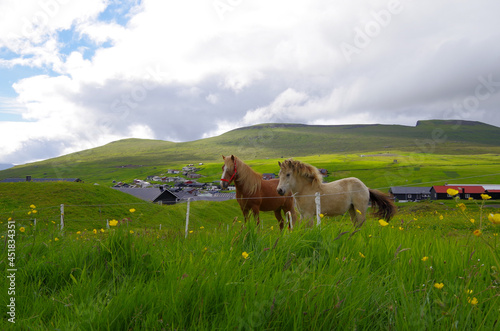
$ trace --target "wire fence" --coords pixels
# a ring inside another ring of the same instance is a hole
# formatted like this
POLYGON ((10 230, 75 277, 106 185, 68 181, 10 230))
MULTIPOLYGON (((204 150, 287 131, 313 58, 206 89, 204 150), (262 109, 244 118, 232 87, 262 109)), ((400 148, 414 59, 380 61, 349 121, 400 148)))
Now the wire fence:
MULTIPOLYGON (((51 222, 52 224, 57 225, 60 230, 63 230, 67 222, 96 222, 106 228, 110 228, 110 221, 115 221, 128 224, 137 219, 131 210, 135 207, 140 208, 144 205, 147 208, 151 207, 154 203, 145 201, 144 202, 128 203, 94 204, 62 204, 55 206, 42 206, 39 208, 23 211, 17 210, 9 212, 5 211, 0 212, 0 220, 8 218, 13 219, 17 222, 23 224, 31 221, 36 228, 37 221, 51 222), (123 211, 128 209, 128 213, 123 211)), ((363 187, 362 189, 339 192, 306 194, 294 194, 292 198, 313 198, 316 205, 316 224, 320 226, 321 222, 320 214, 321 212, 321 197, 344 195, 367 190, 363 187)), ((192 206, 204 200, 194 200, 190 198, 179 202, 186 204, 185 221, 185 234, 187 238, 189 231, 190 214, 192 213, 192 206)), ((500 175, 499 173, 457 178, 453 180, 461 180, 490 177, 500 175)), ((442 183, 443 179, 421 183, 417 183, 421 185, 437 183, 442 183)), ((181 218, 184 218, 178 208, 176 216, 177 224, 181 218)), ((259 199, 282 199, 282 196, 274 196, 272 197, 259 197, 259 199)), ((255 199, 255 197, 240 197, 239 200, 251 199, 255 199)), ((380 187, 374 189, 383 190, 390 187, 380 187)), ((196 213, 201 214, 203 208, 201 208, 196 213)), ((289 217, 286 221, 292 226, 289 217)), ((410 184, 400 186, 415 186, 410 184)), ((161 223, 159 226, 161 230, 161 223)))

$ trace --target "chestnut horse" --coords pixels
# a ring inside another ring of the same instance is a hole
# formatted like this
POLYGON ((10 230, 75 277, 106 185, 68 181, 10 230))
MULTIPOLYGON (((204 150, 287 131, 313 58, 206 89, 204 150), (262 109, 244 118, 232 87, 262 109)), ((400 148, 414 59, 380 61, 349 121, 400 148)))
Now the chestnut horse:
POLYGON ((233 155, 229 157, 222 156, 224 163, 222 167, 221 187, 226 189, 233 180, 236 188, 236 197, 244 216, 246 222, 251 211, 258 225, 260 223, 259 214, 260 211, 274 211, 275 216, 279 223, 280 229, 284 229, 284 220, 281 211, 285 213, 290 212, 292 225, 295 225, 296 218, 293 197, 289 194, 282 196, 277 194, 278 179, 263 180, 262 175, 256 172, 241 160, 233 155))
POLYGON ((370 201, 377 210, 374 215, 389 221, 396 212, 396 207, 387 195, 377 190, 368 188, 361 180, 353 177, 342 179, 328 183, 323 183, 323 177, 316 167, 289 158, 282 163, 278 162, 280 167, 279 178, 279 184, 276 191, 281 195, 292 193, 295 197, 297 207, 302 216, 310 219, 310 225, 312 225, 313 217, 316 213, 315 193, 319 191, 320 195, 321 213, 330 216, 342 215, 348 210, 351 220, 356 227, 360 227, 364 222, 366 218, 366 212, 370 201))

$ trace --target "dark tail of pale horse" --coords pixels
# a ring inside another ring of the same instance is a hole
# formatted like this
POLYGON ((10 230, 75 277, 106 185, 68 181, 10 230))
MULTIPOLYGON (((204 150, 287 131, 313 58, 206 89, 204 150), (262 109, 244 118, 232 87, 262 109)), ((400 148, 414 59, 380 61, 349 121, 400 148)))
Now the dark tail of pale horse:
POLYGON ((375 216, 379 218, 384 219, 389 222, 392 217, 396 214, 397 209, 393 202, 389 196, 377 190, 369 189, 369 197, 372 205, 374 217, 375 216))

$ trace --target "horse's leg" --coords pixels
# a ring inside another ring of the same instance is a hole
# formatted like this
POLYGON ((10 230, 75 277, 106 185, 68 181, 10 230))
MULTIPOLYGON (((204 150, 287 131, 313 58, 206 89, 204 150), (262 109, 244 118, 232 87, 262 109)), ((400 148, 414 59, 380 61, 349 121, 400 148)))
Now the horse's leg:
POLYGON ((283 230, 284 226, 284 220, 281 213, 282 208, 281 207, 274 211, 275 216, 278 221, 280 228, 280 230, 283 230))
POLYGON ((242 210, 244 218, 245 223, 246 223, 249 217, 249 213, 250 209, 246 208, 242 210))
POLYGON ((361 209, 357 209, 354 205, 350 205, 349 212, 351 220, 354 226, 357 228, 361 227, 364 223, 366 218, 366 209, 361 207, 361 209))
POLYGON ((259 211, 259 206, 257 205, 253 205, 251 209, 252 209, 252 213, 256 222, 257 225, 261 224, 260 223, 259 213, 260 209, 259 211))

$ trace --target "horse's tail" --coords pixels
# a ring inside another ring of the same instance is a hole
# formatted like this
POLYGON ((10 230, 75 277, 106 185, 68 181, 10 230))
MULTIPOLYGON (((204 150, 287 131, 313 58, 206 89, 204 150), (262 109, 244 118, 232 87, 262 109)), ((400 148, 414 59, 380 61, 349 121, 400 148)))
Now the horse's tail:
POLYGON ((396 213, 397 209, 393 202, 389 196, 377 190, 369 189, 369 194, 370 200, 372 204, 372 208, 376 207, 376 211, 373 213, 375 217, 386 219, 384 220, 389 221, 396 213))

